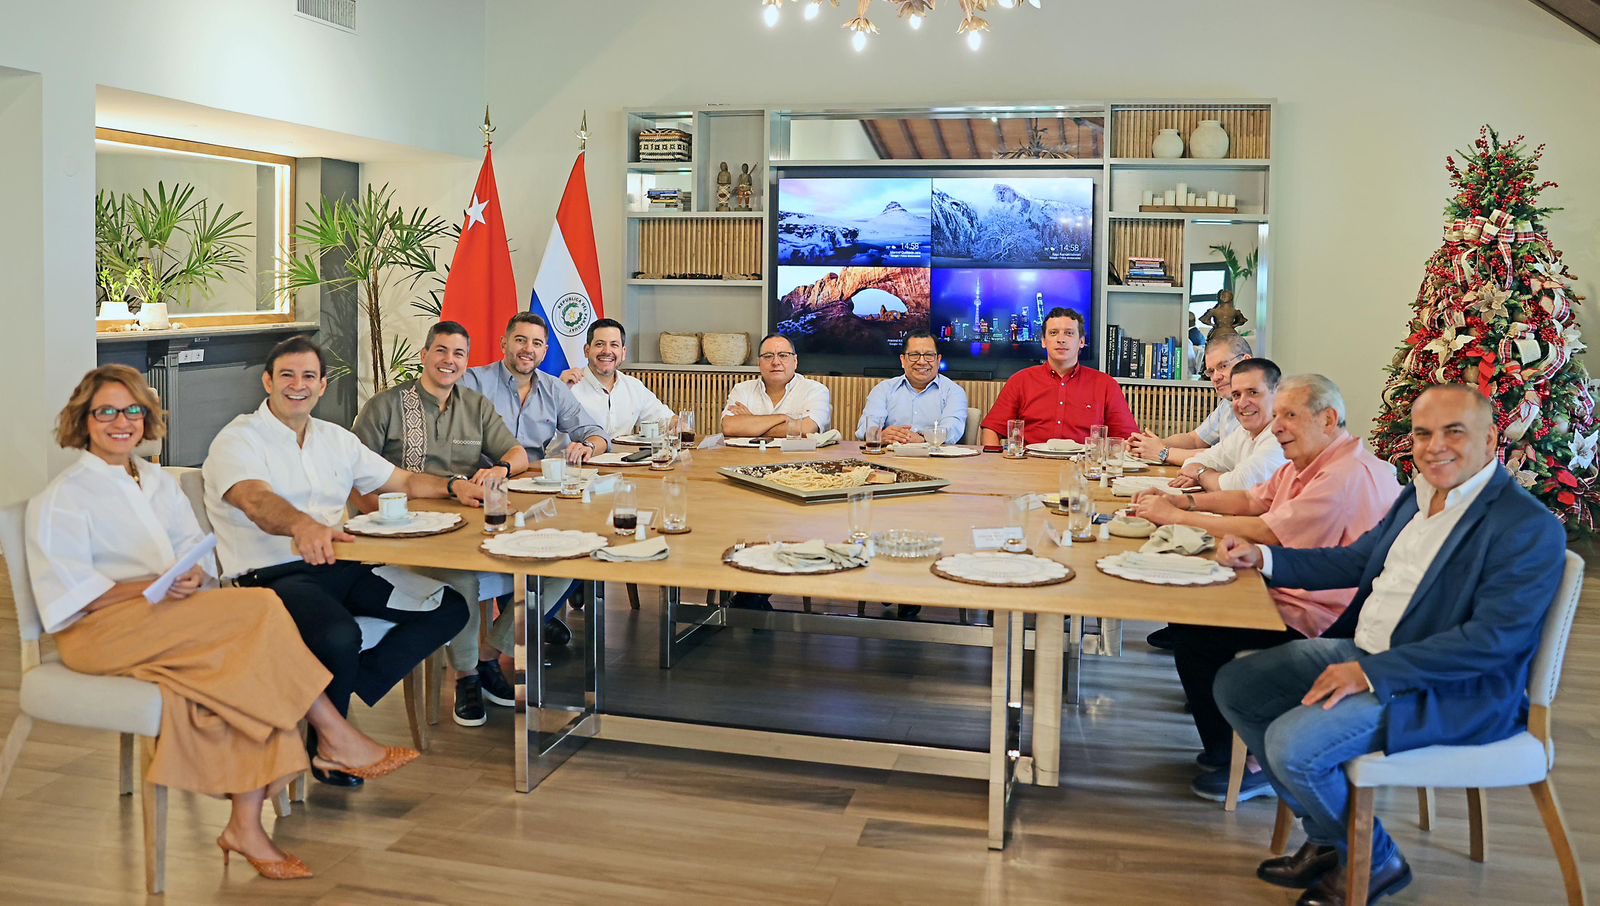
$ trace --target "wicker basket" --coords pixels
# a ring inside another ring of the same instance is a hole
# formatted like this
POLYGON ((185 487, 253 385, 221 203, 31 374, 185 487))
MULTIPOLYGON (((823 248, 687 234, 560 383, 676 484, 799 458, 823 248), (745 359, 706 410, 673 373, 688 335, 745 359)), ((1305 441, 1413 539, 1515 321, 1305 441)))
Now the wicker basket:
POLYGON ((711 364, 725 367, 745 364, 749 353, 749 336, 745 333, 713 333, 702 334, 702 340, 705 357, 711 364))
POLYGON ((659 345, 662 363, 674 365, 686 365, 695 364, 700 357, 701 339, 699 334, 678 334, 663 332, 659 335, 659 345))

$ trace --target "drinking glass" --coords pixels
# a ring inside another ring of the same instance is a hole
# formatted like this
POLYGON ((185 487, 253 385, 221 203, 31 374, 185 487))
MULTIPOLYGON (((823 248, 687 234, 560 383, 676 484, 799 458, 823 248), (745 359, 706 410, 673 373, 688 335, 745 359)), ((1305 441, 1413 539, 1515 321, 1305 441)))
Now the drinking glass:
POLYGON ((676 426, 680 437, 681 443, 687 446, 695 444, 695 416, 692 410, 685 409, 679 412, 676 419, 676 426))
POLYGON ((1007 432, 1004 455, 1009 458, 1022 458, 1025 454, 1024 430, 1025 426, 1025 421, 1021 419, 1013 419, 1007 421, 1007 432))
POLYGON ((672 475, 663 480, 662 528, 671 531, 681 531, 688 527, 688 481, 680 475, 672 475))
POLYGON ((1101 475, 1105 460, 1105 442, 1107 438, 1107 427, 1103 425, 1091 425, 1087 441, 1090 470, 1089 478, 1098 479, 1101 475))
POLYGON ((1080 484, 1083 480, 1083 470, 1079 462, 1070 460, 1062 464, 1058 472, 1059 509, 1063 512, 1070 512, 1072 497, 1077 494, 1080 484))
POLYGON ((484 533, 492 534, 504 531, 510 514, 509 496, 500 478, 496 477, 487 480, 484 486, 483 508, 484 512, 484 533))
POLYGON ((635 485, 631 481, 621 480, 617 484, 613 499, 612 518, 614 533, 618 535, 634 535, 638 522, 637 498, 635 485))
POLYGON ((1016 551, 1026 547, 1029 516, 1032 502, 1029 494, 1011 498, 1008 502, 1006 526, 1006 535, 1004 545, 1007 550, 1016 551))
POLYGON ((872 493, 869 489, 863 487, 851 488, 847 493, 849 528, 849 540, 858 543, 865 542, 869 536, 870 530, 872 493))
POLYGON ((1105 443, 1105 453, 1104 472, 1111 481, 1121 477, 1124 472, 1126 448, 1126 441, 1121 438, 1106 438, 1105 443))
POLYGON ((1096 507, 1087 485, 1087 480, 1080 477, 1080 486, 1072 496, 1069 511, 1069 531, 1075 540, 1086 540, 1090 537, 1096 512, 1096 507))
POLYGON ((671 469, 676 455, 677 447, 677 439, 675 435, 658 435, 652 439, 651 447, 650 466, 651 470, 664 471, 671 469))
POLYGON ((866 422, 864 445, 864 452, 870 454, 877 454, 883 452, 882 431, 884 422, 880 419, 871 419, 866 422))
POLYGON ((788 439, 798 439, 802 437, 801 424, 801 420, 790 416, 785 416, 785 434, 788 439))

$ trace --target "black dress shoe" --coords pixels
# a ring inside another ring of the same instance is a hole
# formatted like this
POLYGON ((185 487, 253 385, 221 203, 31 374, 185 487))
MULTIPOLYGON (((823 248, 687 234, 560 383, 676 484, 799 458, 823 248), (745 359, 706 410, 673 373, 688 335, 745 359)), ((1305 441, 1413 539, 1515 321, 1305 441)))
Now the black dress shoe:
MULTIPOLYGON (((313 766, 311 770, 312 777, 319 782, 331 786, 345 788, 356 788, 364 785, 364 779, 341 771, 333 770, 324 771, 313 766)), ((306 734, 305 741, 308 754, 313 758, 317 757, 318 747, 318 738, 315 728, 308 724, 306 728, 306 734)))
POLYGON ((544 644, 548 647, 564 647, 572 641, 572 632, 559 618, 551 617, 545 622, 544 633, 544 644))
MULTIPOLYGON (((1404 858, 1397 852, 1374 870, 1369 883, 1368 902, 1373 902, 1404 889, 1412 881, 1412 872, 1404 858)), ((1345 870, 1337 866, 1334 870, 1327 872, 1297 900, 1296 906, 1343 906, 1346 902, 1345 870)))
POLYGON ((1150 633, 1146 638, 1147 644, 1159 650, 1170 651, 1176 647, 1176 634, 1172 626, 1167 626, 1150 633))
POLYGON ((897 606, 897 619, 906 620, 916 619, 922 609, 922 605, 910 605, 902 604, 897 606))
POLYGON ((741 592, 736 592, 728 604, 733 608, 766 611, 773 611, 770 601, 770 594, 741 592))
POLYGON ((1293 889, 1308 889, 1327 872, 1338 868, 1337 848, 1330 846, 1322 846, 1308 841, 1293 854, 1266 860, 1258 866, 1257 877, 1273 885, 1293 889))

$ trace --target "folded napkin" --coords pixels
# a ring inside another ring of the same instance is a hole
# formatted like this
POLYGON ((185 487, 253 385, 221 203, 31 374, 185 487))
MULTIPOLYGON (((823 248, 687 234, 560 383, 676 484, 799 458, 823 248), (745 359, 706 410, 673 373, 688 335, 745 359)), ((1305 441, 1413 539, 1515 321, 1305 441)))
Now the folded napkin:
POLYGON ((394 566, 379 566, 372 571, 374 575, 390 583, 393 589, 386 605, 394 610, 413 611, 431 611, 440 606, 446 584, 436 579, 394 566))
POLYGON ((1144 572, 1188 576, 1199 576, 1212 573, 1218 566, 1214 561, 1200 557, 1186 556, 1174 553, 1156 553, 1130 552, 1122 555, 1121 562, 1123 566, 1144 572))
POLYGON ((660 536, 644 541, 616 546, 609 546, 595 551, 592 556, 596 559, 617 562, 636 562, 668 559, 669 552, 667 538, 660 536))
POLYGON ((818 447, 823 447, 839 443, 842 438, 841 432, 837 429, 829 429, 829 430, 818 434, 812 435, 815 440, 818 447))
POLYGON ((1109 533, 1118 537, 1133 538, 1148 538, 1157 531, 1157 527, 1150 521, 1139 516, 1119 515, 1113 517, 1109 525, 1109 533))
POLYGON ((887 445, 892 454, 903 457, 927 457, 930 453, 930 448, 925 442, 901 443, 887 445))
POLYGON ((1132 497, 1145 490, 1152 489, 1175 495, 1183 493, 1180 489, 1170 487, 1170 479, 1164 477, 1144 476, 1130 476, 1113 479, 1112 484, 1112 492, 1114 496, 1123 497, 1132 497))
POLYGON ((1155 530, 1139 551, 1144 554, 1173 553, 1188 555, 1196 555, 1215 548, 1215 538, 1197 527, 1183 525, 1164 525, 1155 530))
POLYGON ((1059 438, 1053 438, 1045 441, 1045 449, 1051 452, 1059 452, 1072 453, 1079 452, 1087 448, 1084 444, 1069 439, 1059 438))
POLYGON ((779 544, 773 555, 774 559, 787 566, 798 569, 815 568, 830 565, 844 567, 860 565, 867 562, 863 545, 852 543, 827 543, 820 539, 813 539, 795 544, 779 544))

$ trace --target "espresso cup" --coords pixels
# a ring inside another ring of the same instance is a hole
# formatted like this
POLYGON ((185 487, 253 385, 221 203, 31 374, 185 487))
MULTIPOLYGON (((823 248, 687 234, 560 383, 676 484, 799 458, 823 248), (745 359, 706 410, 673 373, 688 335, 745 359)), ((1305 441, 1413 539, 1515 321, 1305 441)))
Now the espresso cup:
POLYGON ((541 460, 541 475, 547 482, 561 482, 565 476, 567 464, 565 459, 560 457, 554 457, 541 460))
POLYGON ((406 493, 396 492, 389 492, 378 495, 378 519, 383 522, 394 523, 404 521, 408 516, 408 499, 406 493))
POLYGON ((660 422, 653 421, 644 421, 639 424, 641 437, 652 440, 659 436, 661 428, 660 422))

